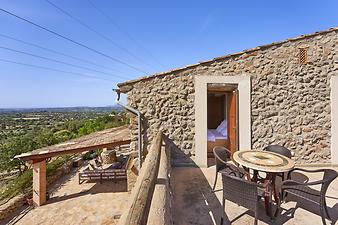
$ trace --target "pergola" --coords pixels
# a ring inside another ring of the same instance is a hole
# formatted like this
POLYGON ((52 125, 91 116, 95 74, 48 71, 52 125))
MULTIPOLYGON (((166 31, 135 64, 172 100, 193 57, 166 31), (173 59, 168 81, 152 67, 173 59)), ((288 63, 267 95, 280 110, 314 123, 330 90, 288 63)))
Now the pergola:
POLYGON ((15 159, 17 159, 25 161, 29 161, 33 166, 33 200, 34 204, 38 206, 43 205, 46 201, 46 159, 57 156, 61 155, 78 153, 86 151, 95 150, 102 148, 110 148, 130 143, 130 134, 129 130, 127 126, 121 126, 123 127, 113 128, 97 132, 75 139, 73 139, 63 143, 34 150, 34 151, 15 156, 15 159))

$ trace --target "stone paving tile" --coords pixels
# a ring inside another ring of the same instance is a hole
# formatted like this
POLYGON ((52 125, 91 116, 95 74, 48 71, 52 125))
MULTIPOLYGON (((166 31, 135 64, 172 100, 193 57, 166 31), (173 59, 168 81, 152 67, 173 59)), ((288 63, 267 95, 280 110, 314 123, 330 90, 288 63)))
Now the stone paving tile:
MULTIPOLYGON (((179 167, 172 169, 172 182, 174 196, 173 199, 173 214, 174 224, 181 225, 189 225, 187 224, 199 225, 220 224, 220 220, 222 212, 221 204, 222 194, 221 187, 222 189, 221 178, 219 177, 216 188, 219 191, 213 192, 211 189, 214 181, 215 171, 215 166, 207 168, 179 167)), ((258 224, 286 224, 290 225, 309 224, 322 224, 321 218, 319 212, 319 206, 304 202, 296 203, 290 196, 289 201, 281 205, 283 209, 277 220, 272 223, 269 218, 266 216, 263 203, 259 206, 259 219, 258 224)), ((234 224, 253 224, 254 220, 254 213, 230 201, 226 201, 226 214, 229 220, 224 224, 229 224, 230 220, 234 224)), ((331 185, 327 193, 327 202, 330 214, 333 219, 333 224, 338 224, 338 178, 331 185)), ((318 179, 321 177, 305 174, 312 180, 318 179)))
POLYGON ((115 183, 111 181, 107 181, 102 183, 84 183, 80 185, 78 183, 78 173, 76 172, 62 180, 52 194, 51 199, 46 203, 48 204, 36 208, 30 211, 15 224, 22 225, 40 225, 65 224, 70 225, 77 224, 86 225, 105 224, 109 225, 117 223, 119 217, 125 209, 129 194, 126 190, 127 186, 126 182, 122 181, 115 183))

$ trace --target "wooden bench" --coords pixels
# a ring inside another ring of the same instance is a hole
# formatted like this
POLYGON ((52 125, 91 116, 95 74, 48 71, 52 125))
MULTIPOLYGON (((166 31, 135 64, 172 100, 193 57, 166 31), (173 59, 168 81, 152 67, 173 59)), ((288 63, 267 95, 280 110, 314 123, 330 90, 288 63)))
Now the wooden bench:
POLYGON ((114 180, 112 181, 126 180, 127 178, 127 166, 129 163, 131 157, 129 156, 128 155, 127 159, 120 169, 98 169, 90 170, 89 167, 79 173, 79 184, 80 184, 87 180, 92 181, 100 181, 100 183, 105 180, 114 180))

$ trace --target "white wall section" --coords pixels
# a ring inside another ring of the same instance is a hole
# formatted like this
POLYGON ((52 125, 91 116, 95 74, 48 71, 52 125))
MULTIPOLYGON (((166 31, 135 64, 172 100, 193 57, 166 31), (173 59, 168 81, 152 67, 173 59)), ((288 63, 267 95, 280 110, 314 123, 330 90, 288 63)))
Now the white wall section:
POLYGON ((331 128, 331 162, 334 164, 338 164, 338 76, 332 76, 331 79, 331 128))

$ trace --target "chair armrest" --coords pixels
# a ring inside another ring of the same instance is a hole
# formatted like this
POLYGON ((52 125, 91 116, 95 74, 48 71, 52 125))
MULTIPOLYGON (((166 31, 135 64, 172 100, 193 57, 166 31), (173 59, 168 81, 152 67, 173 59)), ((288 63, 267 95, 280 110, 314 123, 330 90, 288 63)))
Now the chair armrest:
POLYGON ((242 179, 244 176, 250 176, 250 173, 246 171, 243 169, 237 168, 239 174, 242 179))
POLYGON ((301 168, 294 168, 290 170, 290 172, 289 170, 287 174, 287 178, 289 181, 291 177, 291 173, 295 171, 296 171, 311 172, 309 173, 313 172, 314 173, 321 172, 325 172, 325 169, 310 170, 301 168))
POLYGON ((305 186, 318 185, 324 183, 324 181, 322 180, 315 181, 303 183, 292 180, 286 180, 282 182, 281 186, 283 187, 285 185, 290 185, 305 186))
POLYGON ((222 173, 226 173, 230 175, 233 175, 237 177, 237 175, 241 178, 245 177, 243 176, 250 174, 244 170, 239 168, 240 167, 236 167, 236 165, 231 164, 227 162, 226 164, 225 162, 226 168, 227 168, 231 170, 232 171, 228 172, 230 171, 226 172, 219 171, 222 173))

